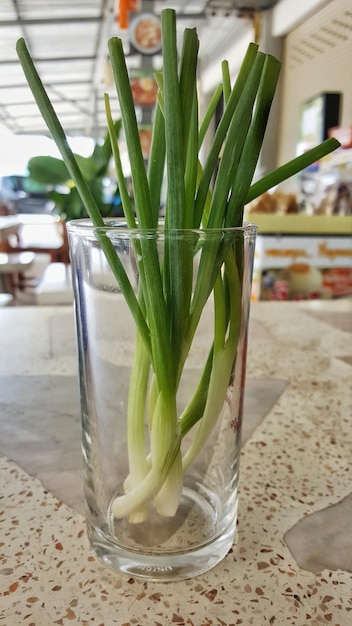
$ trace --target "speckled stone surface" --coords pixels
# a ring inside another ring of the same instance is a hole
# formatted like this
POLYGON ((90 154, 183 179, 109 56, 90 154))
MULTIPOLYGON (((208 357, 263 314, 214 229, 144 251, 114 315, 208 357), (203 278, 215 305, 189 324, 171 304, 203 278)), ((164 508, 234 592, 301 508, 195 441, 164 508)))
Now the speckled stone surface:
MULTIPOLYGON (((145 582, 112 572, 98 562, 88 548, 83 517, 45 489, 40 481, 27 473, 5 455, 0 460, 1 491, 0 512, 0 626, 102 625, 139 626, 159 625, 216 626, 244 625, 349 626, 352 622, 352 566, 348 558, 340 561, 337 553, 352 554, 351 524, 346 524, 347 507, 352 489, 351 462, 352 437, 351 420, 352 393, 351 386, 351 301, 306 303, 255 303, 252 308, 247 377, 255 379, 287 381, 281 394, 265 418, 251 431, 242 451, 238 532, 233 549, 219 565, 207 574, 187 581, 165 584, 145 582), (297 557, 306 535, 296 534, 289 548, 285 539, 306 520, 329 523, 332 514, 333 524, 323 540, 329 566, 317 571, 308 571, 305 560, 297 557), (332 539, 339 535, 338 548, 332 539)), ((4 309, 0 311, 1 343, 0 376, 61 376, 64 390, 65 378, 76 375, 76 359, 69 343, 54 337, 52 329, 61 314, 69 320, 70 309, 4 309)))
MULTIPOLYGON (((29 474, 40 479, 44 487, 80 513, 84 513, 84 506, 81 443, 81 433, 78 382, 77 376, 49 375, 0 375, 0 452, 17 462, 29 474)), ((246 441, 273 405, 286 386, 286 381, 273 379, 248 379, 245 402, 246 419, 244 424, 242 442, 246 441)), ((76 349, 72 340, 72 350, 76 349)))

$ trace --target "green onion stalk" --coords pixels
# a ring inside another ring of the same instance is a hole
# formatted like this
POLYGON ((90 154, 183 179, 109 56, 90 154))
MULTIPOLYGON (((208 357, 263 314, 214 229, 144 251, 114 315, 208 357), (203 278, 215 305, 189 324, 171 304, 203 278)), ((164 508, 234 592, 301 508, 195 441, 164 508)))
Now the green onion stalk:
POLYGON ((163 67, 156 75, 158 95, 154 113, 151 151, 147 167, 143 158, 130 83, 121 39, 113 36, 108 44, 132 173, 133 203, 127 189, 108 95, 105 95, 105 108, 117 178, 126 222, 131 232, 140 279, 137 292, 133 288, 111 241, 104 220, 84 179, 23 39, 17 42, 17 52, 29 85, 43 117, 60 151, 97 233, 97 237, 136 323, 137 332, 135 355, 131 373, 127 420, 129 472, 124 483, 124 493, 113 501, 112 510, 116 518, 129 517, 131 522, 140 522, 146 519, 151 501, 160 515, 174 516, 180 500, 184 473, 200 454, 213 430, 224 403, 236 354, 241 324, 241 299, 243 276, 243 242, 229 245, 225 230, 242 226, 245 204, 334 150, 339 144, 333 137, 252 184, 280 71, 280 62, 272 56, 261 52, 255 43, 249 45, 236 80, 232 86, 227 60, 222 63, 222 81, 216 89, 204 117, 200 119, 197 87, 198 37, 195 28, 185 29, 181 49, 177 50, 175 10, 165 8, 161 14, 163 67), (177 395, 180 382, 202 313, 211 295, 214 309, 214 329, 213 342, 196 390, 180 415, 177 410, 177 395), (223 111, 206 158, 202 164, 199 154, 221 97, 224 103, 223 111), (166 190, 163 248, 161 256, 158 249, 159 219, 163 186, 166 190), (224 229, 221 237, 213 237, 209 245, 203 248, 202 235, 205 229, 215 233, 217 229, 224 229), (180 446, 190 430, 193 435, 187 449, 180 446), (197 275, 193 280, 193 263, 196 255, 199 260, 197 275), (151 233, 149 237, 139 236, 142 230, 151 233), (147 420, 148 440, 144 433, 147 420), (180 237, 186 231, 190 236, 180 237))

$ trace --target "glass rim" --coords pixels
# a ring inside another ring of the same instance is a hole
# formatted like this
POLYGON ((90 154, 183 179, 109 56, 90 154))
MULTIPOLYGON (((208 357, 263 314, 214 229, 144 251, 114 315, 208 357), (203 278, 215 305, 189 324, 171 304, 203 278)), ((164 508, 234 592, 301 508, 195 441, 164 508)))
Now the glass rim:
POLYGON ((201 234, 232 233, 241 232, 248 235, 255 235, 258 229, 257 225, 251 222, 244 222, 241 226, 227 227, 216 227, 206 228, 202 227, 176 228, 164 228, 164 220, 160 219, 157 227, 153 228, 142 228, 137 225, 135 229, 128 226, 125 218, 112 217, 110 218, 104 218, 104 226, 95 226, 90 218, 81 218, 67 221, 66 225, 68 232, 73 233, 82 232, 82 234, 87 234, 92 232, 97 233, 105 233, 114 231, 126 234, 132 233, 136 234, 159 234, 161 235, 169 233, 192 233, 201 234))

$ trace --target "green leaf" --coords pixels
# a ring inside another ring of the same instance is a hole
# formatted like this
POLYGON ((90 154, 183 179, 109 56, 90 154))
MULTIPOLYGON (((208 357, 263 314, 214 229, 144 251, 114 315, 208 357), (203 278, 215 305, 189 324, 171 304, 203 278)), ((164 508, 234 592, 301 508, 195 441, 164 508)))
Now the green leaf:
POLYGON ((28 163, 28 169, 30 177, 34 180, 40 183, 56 186, 57 185, 67 184, 71 177, 63 160, 49 156, 38 156, 30 159, 28 163))

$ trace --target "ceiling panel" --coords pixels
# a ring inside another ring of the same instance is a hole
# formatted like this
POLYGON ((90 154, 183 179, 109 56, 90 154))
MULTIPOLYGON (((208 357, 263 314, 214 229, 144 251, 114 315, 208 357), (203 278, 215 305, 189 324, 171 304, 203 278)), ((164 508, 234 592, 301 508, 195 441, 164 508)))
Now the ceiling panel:
POLYGON ((55 14, 55 18, 65 18, 80 17, 81 15, 99 18, 100 15, 102 2, 98 2, 95 0, 56 0, 54 3, 49 0, 22 0, 18 2, 22 18, 39 19, 43 18, 43 8, 44 10, 44 15, 47 15, 51 9, 55 14))
POLYGON ((22 36, 22 31, 20 26, 15 23, 0 29, 1 36, 0 39, 0 58, 1 62, 8 61, 8 60, 13 61, 17 60, 17 56, 15 47, 17 39, 22 36))
MULTIPOLYGON (((110 36, 117 35, 123 38, 127 55, 129 51, 128 33, 119 31, 116 19, 117 0, 0 0, 0 122, 14 133, 47 133, 17 58, 15 47, 18 37, 24 37, 39 73, 58 112, 67 134, 86 134, 96 136, 104 134, 106 125, 103 107, 103 93, 106 89, 107 41, 110 36)), ((200 36, 200 59, 209 60, 231 43, 248 27, 248 20, 239 19, 235 11, 227 9, 231 0, 217 1, 215 9, 214 0, 177 0, 173 2, 147 0, 142 2, 142 10, 153 10, 158 14, 166 6, 175 8, 178 14, 178 26, 179 34, 187 27, 196 26, 200 36)), ((142 55, 130 54, 127 59, 130 70, 140 67, 142 55)), ((114 96, 114 115, 119 115, 117 100, 114 96)), ((160 67, 160 58, 154 57, 153 67, 160 67)))
POLYGON ((27 26, 25 35, 31 43, 31 53, 38 59, 43 58, 72 57, 95 54, 95 50, 97 34, 97 23, 88 22, 84 24, 84 29, 81 25, 66 23, 58 23, 46 24, 45 28, 40 24, 27 26))
POLYGON ((3 0, 0 4, 0 21, 11 20, 16 20, 16 9, 14 3, 10 0, 3 0))
POLYGON ((42 79, 46 84, 54 83, 59 83, 63 84, 68 83, 73 83, 83 79, 85 84, 87 84, 94 66, 94 56, 86 59, 83 58, 78 60, 74 59, 70 59, 70 67, 68 73, 67 64, 68 63, 63 60, 52 59, 51 61, 42 62, 41 60, 36 61, 36 67, 42 79))

